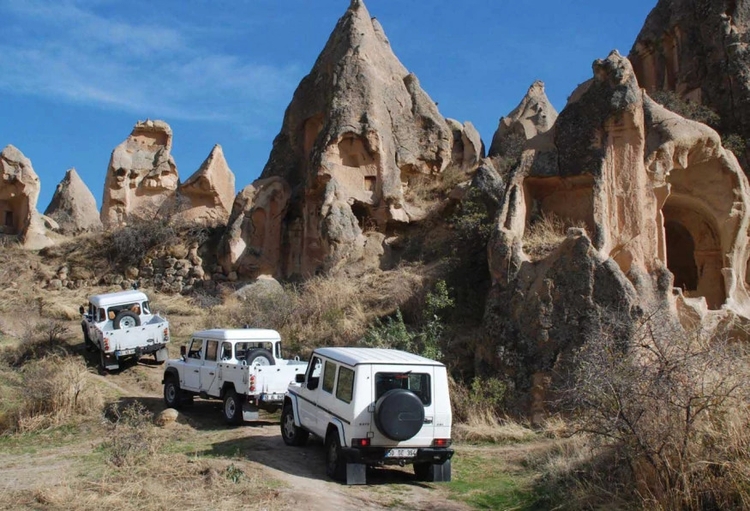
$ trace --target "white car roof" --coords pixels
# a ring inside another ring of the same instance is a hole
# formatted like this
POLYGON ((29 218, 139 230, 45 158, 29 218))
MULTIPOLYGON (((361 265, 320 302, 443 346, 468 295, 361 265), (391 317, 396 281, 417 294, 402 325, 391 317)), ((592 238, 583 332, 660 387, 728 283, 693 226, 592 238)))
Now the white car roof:
POLYGON ((132 290, 96 295, 90 297, 89 301, 97 307, 105 307, 113 305, 139 302, 148 301, 148 297, 143 292, 132 290))
POLYGON ((206 338, 222 340, 237 341, 280 341, 280 335, 277 331, 268 329, 246 328, 248 329, 210 329, 193 333, 192 338, 206 338))
POLYGON ((315 353, 328 358, 353 366, 360 364, 381 364, 404 365, 421 365, 444 366, 439 362, 414 354, 394 349, 372 348, 344 347, 327 347, 315 349, 315 353))

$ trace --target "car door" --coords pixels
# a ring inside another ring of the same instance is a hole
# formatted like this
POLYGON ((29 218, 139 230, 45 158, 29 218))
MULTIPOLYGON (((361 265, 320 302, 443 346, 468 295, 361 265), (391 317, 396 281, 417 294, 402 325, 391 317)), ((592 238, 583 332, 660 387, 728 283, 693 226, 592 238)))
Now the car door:
POLYGON ((320 385, 320 377, 322 370, 322 359, 314 353, 309 363, 304 383, 294 391, 298 394, 298 411, 301 423, 305 428, 317 435, 322 436, 318 430, 318 414, 317 405, 318 393, 320 385))
POLYGON ((200 371, 203 364, 204 344, 204 340, 195 338, 191 341, 185 360, 182 386, 189 391, 200 392, 200 371))
POLYGON ((215 340, 206 340, 205 347, 205 353, 203 363, 200 369, 200 390, 212 396, 219 396, 217 373, 217 360, 219 341, 215 340))

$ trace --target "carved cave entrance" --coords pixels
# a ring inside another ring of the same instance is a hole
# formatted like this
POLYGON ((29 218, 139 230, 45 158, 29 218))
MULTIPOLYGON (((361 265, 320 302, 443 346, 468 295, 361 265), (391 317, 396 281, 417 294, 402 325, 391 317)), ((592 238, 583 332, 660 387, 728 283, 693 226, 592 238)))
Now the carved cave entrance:
POLYGON ((24 215, 26 208, 20 199, 16 199, 0 200, 0 211, 2 215, 0 219, 0 234, 15 235, 19 234, 22 230, 23 226, 19 224, 24 215))
POLYGON ((705 297, 709 309, 715 310, 720 308, 727 299, 721 270, 723 266, 721 246, 716 223, 710 215, 702 211, 702 208, 688 199, 670 196, 662 210, 664 221, 664 230, 667 267, 674 276, 674 286, 682 289, 685 297, 705 297))

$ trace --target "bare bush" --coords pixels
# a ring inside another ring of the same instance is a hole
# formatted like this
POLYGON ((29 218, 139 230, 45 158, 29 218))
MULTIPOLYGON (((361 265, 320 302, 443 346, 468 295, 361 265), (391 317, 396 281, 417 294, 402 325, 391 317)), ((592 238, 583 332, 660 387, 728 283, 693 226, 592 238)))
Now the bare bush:
POLYGON ((144 257, 148 254, 150 250, 158 246, 166 246, 177 239, 177 233, 175 229, 170 223, 168 218, 159 218, 152 220, 137 220, 112 232, 110 236, 107 252, 109 260, 113 263, 122 267, 131 266, 139 266, 144 257))
POLYGON ((572 227, 585 229, 585 224, 582 222, 576 222, 569 219, 560 217, 550 212, 545 212, 529 224, 524 232, 523 243, 524 252, 533 260, 538 260, 542 259, 548 255, 564 241, 567 235, 567 230, 572 227))
POLYGON ((112 421, 107 439, 102 445, 108 462, 116 467, 129 467, 142 464, 157 452, 157 433, 153 421, 153 415, 137 400, 123 407, 116 404, 110 406, 106 414, 112 421))
POLYGON ((609 335, 589 340, 577 354, 578 368, 563 400, 576 419, 579 431, 590 433, 631 471, 638 492, 649 507, 657 506, 667 509, 743 508, 750 506, 750 488, 746 483, 750 467, 750 442, 744 433, 750 425, 750 369, 746 347, 723 333, 708 335, 700 330, 685 332, 666 313, 657 312, 645 320, 635 336, 628 340, 609 335))
POLYGON ((88 372, 83 362, 79 360, 52 355, 39 360, 28 361, 17 373, 13 383, 7 390, 14 393, 16 397, 10 410, 6 410, 6 419, 3 424, 6 430, 22 432, 34 431, 59 425, 73 418, 87 416, 101 408, 102 398, 97 389, 92 385, 87 376, 88 372))
POLYGON ((23 331, 17 344, 4 348, 0 353, 0 360, 12 367, 20 367, 29 361, 36 360, 52 355, 65 356, 69 351, 65 339, 70 333, 67 326, 62 322, 55 320, 44 320, 29 323, 23 331))

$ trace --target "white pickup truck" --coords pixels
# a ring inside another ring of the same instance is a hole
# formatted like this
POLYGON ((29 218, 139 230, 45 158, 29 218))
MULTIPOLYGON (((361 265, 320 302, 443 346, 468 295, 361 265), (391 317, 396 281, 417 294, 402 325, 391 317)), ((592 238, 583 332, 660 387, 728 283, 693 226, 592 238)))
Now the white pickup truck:
POLYGON ((273 412, 279 409, 283 403, 285 393, 290 383, 295 381, 298 374, 304 375, 308 362, 282 359, 280 334, 274 330, 262 329, 213 329, 194 333, 189 346, 181 346, 181 359, 169 360, 165 369, 163 382, 165 403, 168 407, 176 408, 183 404, 192 402, 193 397, 221 399, 224 403, 223 414, 227 423, 234 424, 259 419, 259 409, 273 412))
POLYGON ((102 370, 119 370, 120 361, 126 358, 139 357, 149 354, 153 354, 157 362, 161 363, 167 360, 168 356, 167 344, 170 338, 168 321, 157 314, 152 314, 148 298, 143 292, 131 290, 91 296, 87 307, 81 306, 79 311, 82 315, 82 327, 85 346, 90 351, 99 351, 102 370))

